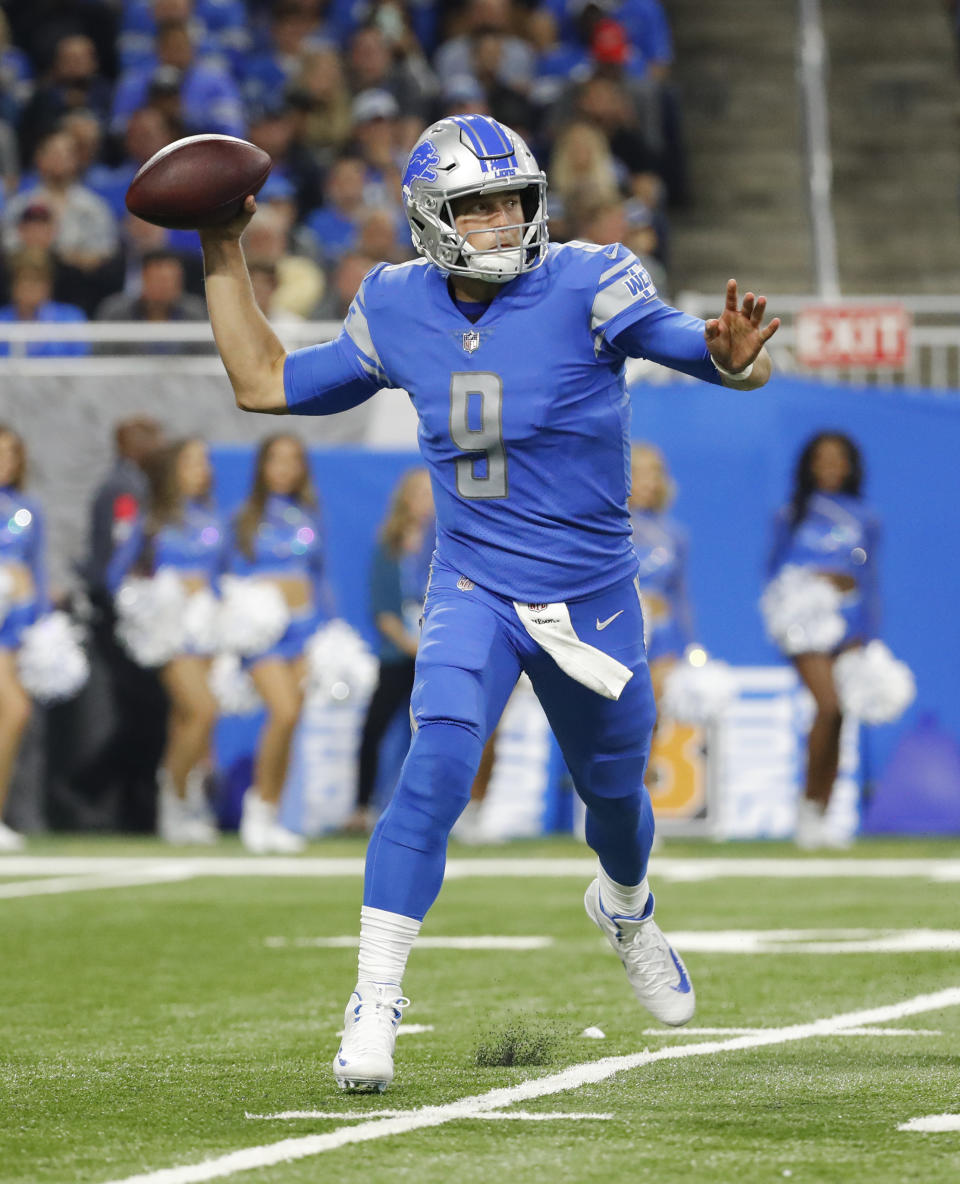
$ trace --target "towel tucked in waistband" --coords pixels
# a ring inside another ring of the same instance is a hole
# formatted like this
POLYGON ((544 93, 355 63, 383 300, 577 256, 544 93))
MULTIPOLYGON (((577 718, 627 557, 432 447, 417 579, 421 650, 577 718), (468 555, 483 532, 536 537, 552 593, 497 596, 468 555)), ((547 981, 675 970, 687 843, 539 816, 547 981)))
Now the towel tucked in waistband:
POLYGON ((574 631, 567 606, 564 602, 532 606, 514 602, 514 608, 527 632, 556 662, 559 667, 572 678, 586 687, 608 699, 617 700, 633 674, 629 668, 601 650, 582 641, 574 631))

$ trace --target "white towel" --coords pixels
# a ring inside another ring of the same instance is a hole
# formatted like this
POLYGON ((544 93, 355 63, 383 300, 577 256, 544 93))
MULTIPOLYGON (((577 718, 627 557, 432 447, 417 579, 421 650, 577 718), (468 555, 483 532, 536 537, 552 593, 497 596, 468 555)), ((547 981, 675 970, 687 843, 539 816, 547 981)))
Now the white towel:
POLYGON ((564 602, 533 606, 514 602, 514 607, 526 631, 556 662, 559 667, 572 678, 589 689, 609 699, 617 700, 633 674, 629 668, 601 650, 582 641, 574 631, 567 606, 564 602))

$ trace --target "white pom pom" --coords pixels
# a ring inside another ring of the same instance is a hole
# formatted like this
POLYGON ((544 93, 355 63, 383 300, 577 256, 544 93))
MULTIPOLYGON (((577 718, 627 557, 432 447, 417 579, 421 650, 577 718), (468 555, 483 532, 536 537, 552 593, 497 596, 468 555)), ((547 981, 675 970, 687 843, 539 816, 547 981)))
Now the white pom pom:
POLYGON ((187 597, 179 577, 172 570, 162 570, 152 578, 130 578, 122 584, 115 598, 117 617, 116 634, 118 639, 136 663, 146 667, 159 667, 184 650, 186 641, 184 623, 187 597))
POLYGON ((288 627, 290 619, 289 609, 280 589, 268 580, 227 576, 221 582, 221 596, 219 630, 220 648, 245 656, 257 655, 269 649, 279 641, 288 627))
POLYGON ((187 598, 184 614, 185 643, 195 654, 209 655, 215 653, 218 647, 219 637, 219 602, 209 589, 204 588, 196 591, 187 598))
POLYGON ((83 687, 89 677, 89 663, 81 644, 82 631, 65 613, 57 611, 46 615, 23 631, 21 644, 17 657, 19 677, 24 687, 31 696, 43 704, 71 698, 83 687))
POLYGON ((772 640, 788 655, 811 652, 830 652, 843 638, 847 626, 840 612, 841 594, 830 581, 805 568, 788 565, 767 585, 760 602, 767 631, 772 640))
POLYGON ((217 656, 213 661, 209 677, 209 685, 224 715, 250 715, 262 708, 263 702, 257 692, 250 675, 242 668, 239 658, 233 654, 224 653, 217 656))
POLYGON ((13 579, 11 574, 4 566, 0 566, 0 625, 2 625, 9 611, 11 604, 13 592, 13 579))
POLYGON ((307 693, 337 700, 370 692, 377 680, 378 662, 359 633, 341 619, 335 619, 323 626, 311 637, 306 646, 307 662, 307 693))
POLYGON ((892 722, 899 718, 915 697, 916 687, 914 676, 908 666, 895 658, 883 642, 875 640, 862 647, 849 650, 839 656, 834 665, 834 678, 843 711, 852 714, 865 723, 874 724, 892 722))
POLYGON ((688 646, 682 659, 673 666, 666 676, 660 706, 664 715, 689 723, 705 723, 720 716, 733 700, 736 690, 734 676, 725 662, 711 659, 701 646, 688 646))

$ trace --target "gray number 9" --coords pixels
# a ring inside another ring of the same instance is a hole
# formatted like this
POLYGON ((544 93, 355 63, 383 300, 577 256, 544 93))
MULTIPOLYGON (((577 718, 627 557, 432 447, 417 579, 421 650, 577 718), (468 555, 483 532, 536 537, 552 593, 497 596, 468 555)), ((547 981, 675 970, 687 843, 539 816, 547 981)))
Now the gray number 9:
POLYGON ((462 452, 473 454, 456 459, 457 491, 463 497, 469 499, 505 498, 508 492, 506 453, 502 433, 502 378, 493 372, 456 372, 451 375, 450 396, 450 431, 453 442, 462 452), (469 427, 469 395, 480 396, 480 427, 476 429, 469 427), (481 457, 486 458, 486 476, 476 476, 475 468, 481 457))

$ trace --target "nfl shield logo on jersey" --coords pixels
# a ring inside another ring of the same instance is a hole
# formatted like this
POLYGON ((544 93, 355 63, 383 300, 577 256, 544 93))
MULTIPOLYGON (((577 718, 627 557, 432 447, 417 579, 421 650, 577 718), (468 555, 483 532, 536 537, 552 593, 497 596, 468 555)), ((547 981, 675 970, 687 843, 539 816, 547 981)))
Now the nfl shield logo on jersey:
POLYGON ((479 331, 473 330, 462 333, 462 345, 465 352, 471 354, 478 349, 480 342, 480 335, 479 331))

